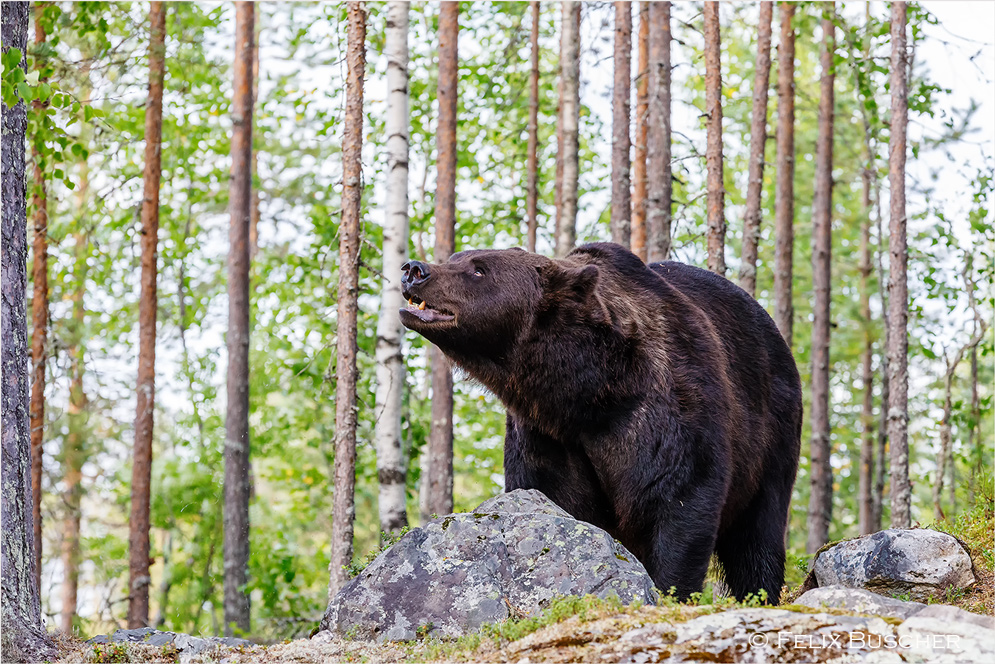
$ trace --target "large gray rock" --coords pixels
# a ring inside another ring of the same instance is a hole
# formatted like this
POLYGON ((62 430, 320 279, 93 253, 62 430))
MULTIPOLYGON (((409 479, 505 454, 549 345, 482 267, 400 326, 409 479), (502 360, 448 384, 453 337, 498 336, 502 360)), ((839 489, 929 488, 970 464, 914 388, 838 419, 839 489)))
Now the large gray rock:
POLYGON ((376 559, 332 599, 319 628, 334 635, 360 639, 405 640, 415 639, 417 630, 452 638, 513 615, 536 614, 556 596, 592 594, 601 597, 616 595, 624 602, 654 602, 653 582, 637 559, 603 530, 576 520, 536 490, 519 490, 488 500, 471 513, 447 515, 412 531, 376 559))
POLYGON ((864 588, 885 595, 909 595, 911 599, 923 601, 948 588, 963 588, 972 585, 975 580, 969 555, 955 538, 945 533, 923 529, 906 530, 890 529, 837 544, 818 554, 813 569, 817 587, 842 586, 853 588, 864 588))
POLYGON ((794 604, 817 609, 826 608, 834 608, 872 615, 905 619, 925 609, 927 605, 916 602, 908 602, 888 597, 863 589, 838 586, 817 587, 795 599, 794 604))

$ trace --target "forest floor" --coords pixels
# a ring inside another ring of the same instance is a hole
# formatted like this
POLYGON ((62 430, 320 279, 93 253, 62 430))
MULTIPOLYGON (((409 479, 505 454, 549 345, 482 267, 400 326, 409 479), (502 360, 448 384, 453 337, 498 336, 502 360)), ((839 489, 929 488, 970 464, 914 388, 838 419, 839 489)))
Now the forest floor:
MULTIPOLYGON (((615 661, 629 653, 618 650, 621 636, 646 626, 677 625, 702 616, 758 606, 754 603, 738 603, 730 599, 701 598, 696 602, 683 604, 672 601, 659 606, 623 606, 618 602, 587 598, 561 598, 540 616, 485 626, 482 630, 459 639, 445 641, 429 637, 415 642, 379 644, 337 639, 301 639, 282 643, 239 648, 216 648, 182 661, 192 663, 223 662, 227 664, 266 664, 281 662, 308 664, 324 662, 538 662, 615 661)), ((935 598, 934 603, 950 604, 977 614, 995 615, 995 514, 989 505, 960 517, 956 522, 944 524, 941 529, 957 537, 967 545, 974 562, 977 581, 972 588, 948 593, 935 598)), ((77 663, 146 662, 175 662, 180 659, 176 650, 133 643, 96 646, 78 640, 63 638, 58 643, 61 661, 77 663)), ((834 609, 814 609, 790 603, 799 595, 796 588, 783 594, 781 608, 800 614, 821 614, 852 616, 852 612, 834 609)))

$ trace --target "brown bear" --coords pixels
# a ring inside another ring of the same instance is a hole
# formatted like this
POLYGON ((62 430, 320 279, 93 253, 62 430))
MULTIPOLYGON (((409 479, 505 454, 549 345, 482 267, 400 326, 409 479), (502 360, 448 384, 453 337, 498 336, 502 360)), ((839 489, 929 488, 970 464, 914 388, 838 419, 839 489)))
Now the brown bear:
POLYGON ((740 288, 716 274, 676 262, 646 264, 619 244, 599 243, 581 246, 559 261, 518 249, 459 252, 442 265, 411 261, 403 267, 402 290, 410 305, 400 312, 402 323, 439 347, 460 369, 495 393, 507 407, 505 458, 506 489, 538 489, 577 518, 607 530, 642 561, 658 587, 683 599, 702 588, 710 558, 714 552, 723 566, 727 585, 738 599, 765 591, 768 602, 778 602, 783 582, 785 557, 784 532, 799 457, 802 411, 802 389, 792 354, 765 310, 740 288))

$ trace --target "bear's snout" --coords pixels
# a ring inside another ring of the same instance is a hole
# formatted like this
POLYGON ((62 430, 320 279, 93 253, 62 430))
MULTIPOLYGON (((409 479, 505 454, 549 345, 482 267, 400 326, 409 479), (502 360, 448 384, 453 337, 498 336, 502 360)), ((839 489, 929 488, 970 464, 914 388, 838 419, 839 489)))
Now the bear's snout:
POLYGON ((415 260, 405 263, 402 267, 402 286, 412 286, 420 284, 427 280, 431 275, 430 270, 428 265, 420 261, 415 260))

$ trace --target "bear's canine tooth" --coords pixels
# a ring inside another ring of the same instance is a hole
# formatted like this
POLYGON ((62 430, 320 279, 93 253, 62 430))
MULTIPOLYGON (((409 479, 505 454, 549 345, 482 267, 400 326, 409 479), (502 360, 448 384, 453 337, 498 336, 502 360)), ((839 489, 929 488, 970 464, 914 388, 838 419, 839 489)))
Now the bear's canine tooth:
POLYGON ((409 307, 413 307, 414 305, 414 304, 411 298, 408 298, 407 301, 409 307))
POLYGON ((418 309, 421 310, 425 310, 427 305, 425 301, 423 301, 418 305, 418 309))

